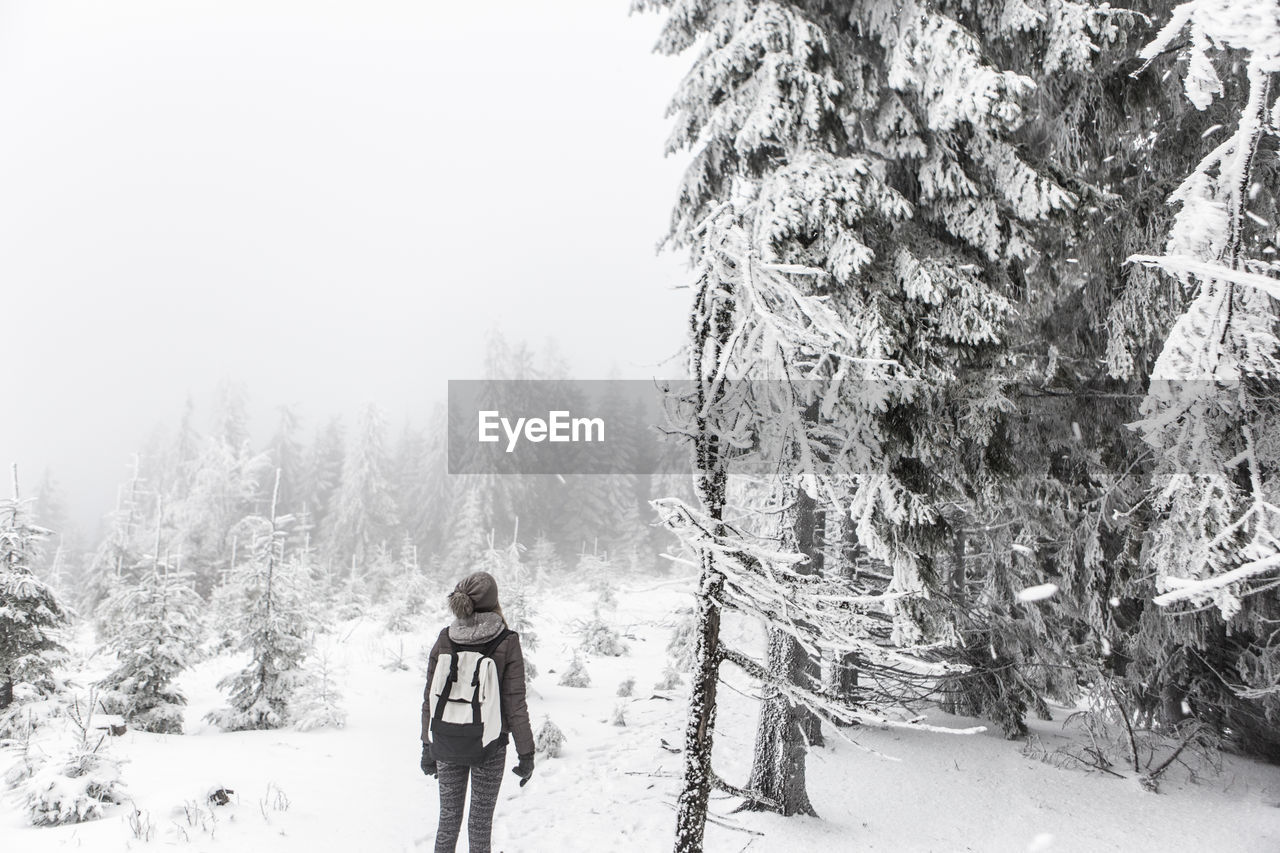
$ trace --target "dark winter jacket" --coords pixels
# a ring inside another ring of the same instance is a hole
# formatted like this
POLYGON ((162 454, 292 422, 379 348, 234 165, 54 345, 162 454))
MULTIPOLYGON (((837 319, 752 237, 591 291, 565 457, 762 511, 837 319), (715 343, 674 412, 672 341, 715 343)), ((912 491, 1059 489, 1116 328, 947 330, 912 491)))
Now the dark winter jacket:
MULTIPOLYGON (((517 755, 531 755, 534 751, 534 741, 526 703, 524 662, 518 633, 512 632, 496 647, 493 654, 500 685, 500 703, 504 735, 509 734, 515 740, 517 755)), ((437 662, 447 633, 452 644, 462 650, 478 650, 505 628, 501 616, 495 613, 477 613, 468 618, 456 620, 453 625, 441 632, 430 652, 421 719, 421 738, 424 743, 430 744, 430 689, 437 662)))

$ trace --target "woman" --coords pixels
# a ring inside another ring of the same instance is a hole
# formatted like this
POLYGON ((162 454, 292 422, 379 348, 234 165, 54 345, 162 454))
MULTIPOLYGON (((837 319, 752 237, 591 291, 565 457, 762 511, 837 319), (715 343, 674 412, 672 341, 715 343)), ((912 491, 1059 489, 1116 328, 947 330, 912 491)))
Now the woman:
POLYGON ((475 572, 458 583, 448 600, 456 620, 440 634, 430 652, 422 713, 422 771, 429 776, 437 776, 440 796, 440 813, 435 848, 436 853, 453 853, 458 837, 469 778, 472 790, 468 828, 470 853, 489 853, 493 814, 505 764, 508 736, 514 737, 519 761, 513 770, 524 787, 534 770, 534 743, 526 704, 524 663, 518 634, 508 630, 499 604, 496 580, 486 572, 475 572), (499 687, 501 722, 501 736, 484 747, 478 763, 471 765, 434 759, 431 738, 433 680, 438 658, 468 651, 484 653, 494 661, 499 687))

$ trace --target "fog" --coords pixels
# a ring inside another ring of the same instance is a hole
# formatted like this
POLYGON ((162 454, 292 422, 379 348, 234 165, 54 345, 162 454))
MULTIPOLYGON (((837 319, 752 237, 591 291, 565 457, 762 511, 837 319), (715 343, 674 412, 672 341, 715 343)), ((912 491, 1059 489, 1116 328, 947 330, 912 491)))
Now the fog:
POLYGON ((111 504, 129 457, 158 422, 175 423, 189 395, 204 427, 216 384, 224 378, 244 382, 261 438, 276 405, 297 404, 308 436, 319 418, 376 401, 392 423, 424 415, 449 379, 478 376, 484 336, 490 329, 537 344, 554 339, 578 378, 670 374, 683 329, 682 262, 657 254, 682 163, 662 157, 665 106, 682 64, 650 53, 659 21, 627 14, 627 1, 440 3, 371 0, 31 1, 0 3, 0 308, 7 378, 0 404, 0 459, 17 462, 32 487, 47 466, 62 484, 76 522, 90 530, 111 504))

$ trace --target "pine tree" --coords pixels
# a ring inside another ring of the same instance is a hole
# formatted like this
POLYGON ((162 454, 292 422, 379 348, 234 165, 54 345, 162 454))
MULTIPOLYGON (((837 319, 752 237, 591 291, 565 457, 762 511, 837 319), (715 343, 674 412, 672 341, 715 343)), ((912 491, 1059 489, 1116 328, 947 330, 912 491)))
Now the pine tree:
POLYGON ((116 507, 109 516, 110 531, 95 552, 88 570, 89 581, 81 599, 81 604, 86 611, 94 612, 100 624, 110 620, 110 614, 97 612, 100 605, 109 600, 112 593, 123 580, 126 567, 137 566, 139 552, 135 538, 139 534, 144 513, 139 459, 135 453, 132 466, 133 474, 128 484, 118 486, 116 507))
MULTIPOLYGON (((1192 709, 1201 721, 1253 751, 1280 756, 1273 720, 1280 711, 1280 648, 1270 627, 1280 615, 1273 590, 1280 563, 1280 511, 1276 509, 1280 452, 1280 340, 1276 324, 1280 269, 1273 257, 1280 199, 1280 164, 1275 156, 1274 73, 1280 58, 1280 28, 1267 5, 1185 2, 1174 7, 1162 29, 1140 53, 1153 66, 1177 51, 1183 93, 1198 114, 1188 125, 1212 122, 1200 138, 1183 141, 1194 161, 1168 198, 1176 209, 1163 252, 1146 251, 1131 258, 1176 278, 1175 315, 1152 369, 1138 429, 1156 457, 1150 483, 1151 519, 1139 571, 1155 578, 1155 603, 1166 609, 1167 619, 1144 611, 1131 644, 1140 662, 1130 679, 1138 682, 1137 697, 1157 706, 1161 723, 1174 726, 1192 709)), ((1132 302, 1146 304, 1145 293, 1135 292, 1132 302)))
POLYGON ((220 680, 219 689, 229 690, 230 706, 208 714, 209 721, 227 730, 268 729, 286 726, 293 720, 294 696, 306 680, 302 666, 309 652, 308 638, 313 620, 309 611, 307 595, 308 568, 294 559, 286 559, 284 544, 292 518, 276 515, 276 496, 274 492, 269 516, 248 516, 238 527, 239 538, 245 543, 246 555, 233 580, 243 605, 236 629, 241 649, 250 653, 251 659, 246 669, 220 680))
POLYGON ((118 667, 99 684, 106 692, 102 698, 104 705, 142 731, 171 734, 182 734, 186 698, 175 683, 176 678, 188 668, 200 640, 200 613, 202 602, 194 590, 190 574, 170 565, 169 557, 160 557, 160 528, 157 524, 155 553, 137 582, 117 589, 111 609, 126 620, 112 631, 107 643, 117 654, 118 667))
POLYGON ((46 467, 36 493, 32 514, 35 523, 51 532, 49 547, 45 548, 33 568, 55 589, 59 588, 60 578, 55 578, 55 574, 60 575, 68 553, 72 546, 67 509, 64 500, 62 487, 46 467))
POLYGON ((341 419, 334 416, 322 428, 318 429, 312 444, 306 453, 304 501, 313 515, 314 523, 323 530, 336 507, 338 489, 341 483, 345 450, 345 432, 341 419))
POLYGON ((208 595, 228 568, 234 527, 248 514, 260 512, 262 482, 268 478, 271 464, 266 454, 253 453, 250 449, 239 398, 233 393, 214 435, 206 438, 193 465, 188 490, 172 502, 172 523, 175 529, 171 547, 184 556, 185 565, 192 572, 197 590, 201 595, 208 595))
POLYGON ((434 485, 431 481, 431 447, 425 432, 406 421, 396 444, 390 467, 392 498, 396 506, 400 508, 399 521, 401 533, 428 553, 433 538, 431 531, 433 521, 443 508, 443 504, 432 504, 427 496, 434 485))
POLYGON ((397 576, 394 581, 394 599, 397 603, 388 624, 388 629, 397 632, 411 631, 420 625, 423 616, 426 612, 428 603, 432 590, 431 584, 418 563, 418 548, 407 534, 401 542, 401 549, 397 566, 397 576))
POLYGON ((303 451, 298 436, 300 427, 299 418, 293 407, 285 405, 278 407, 277 427, 268 444, 267 452, 271 465, 281 471, 280 509, 282 513, 295 514, 302 508, 304 497, 304 464, 303 451))
POLYGON ((529 569, 534 583, 543 584, 552 578, 559 576, 564 571, 564 565, 558 553, 555 545, 545 534, 539 533, 526 555, 525 562, 529 569))
MULTIPOLYGON (((956 639, 954 624, 938 601, 939 569, 952 537, 941 509, 981 491, 983 473, 965 463, 984 452, 1006 403, 997 378, 1008 365, 1004 339, 1015 313, 1010 268, 1033 258, 1033 224, 1074 204, 1073 196, 1021 157, 1012 137, 1024 119, 1020 101, 1032 88, 1026 77, 991 66, 978 36, 931 4, 707 3, 691 16, 682 3, 637 3, 673 9, 658 48, 674 54, 703 38, 702 52, 671 105, 677 121, 668 149, 694 152, 673 217, 671 243, 692 247, 703 278, 713 279, 718 306, 695 302, 694 347, 707 346, 699 331, 711 325, 722 349, 712 376, 727 379, 726 360, 737 359, 752 378, 827 380, 833 387, 817 398, 759 399, 751 407, 758 429, 786 425, 794 439, 781 480, 791 494, 829 502, 847 486, 862 544, 894 573, 887 599, 900 645, 956 639), (853 434, 856 447, 848 459, 833 460, 822 439, 826 430, 853 434), (877 396, 847 379, 882 382, 877 396)), ((699 850, 705 767, 687 770, 676 848, 699 850)), ((795 695, 787 681, 811 670, 785 637, 762 671, 775 687, 795 695)), ((694 523, 705 543, 722 543, 715 513, 694 523)), ((784 779, 776 783, 796 800, 779 806, 786 813, 808 806, 801 788, 784 779)), ((758 761, 798 774, 799 761, 761 754, 758 761)), ((779 750, 793 751, 795 726, 791 738, 771 738, 779 750)), ((695 678, 695 709, 705 700, 695 678)))
POLYGON ((48 536, 48 531, 32 523, 26 501, 20 496, 16 463, 12 468, 12 497, 0 499, 0 680, 0 711, 8 708, 15 700, 15 684, 25 684, 43 694, 55 688, 54 669, 65 662, 66 656, 62 635, 69 623, 69 616, 51 589, 34 575, 30 566, 39 555, 39 542, 48 536))
POLYGON ((246 456, 249 452, 248 447, 250 438, 247 409, 248 392, 243 383, 223 380, 217 387, 213 416, 213 438, 230 449, 236 456, 246 456))
POLYGON ((359 566, 373 560, 379 546, 394 541, 394 532, 397 525, 397 511, 392 494, 388 473, 389 465, 385 450, 385 426, 383 418, 376 406, 370 404, 363 413, 356 437, 344 461, 340 488, 335 512, 327 524, 328 556, 338 565, 354 559, 359 566))
POLYGON ((445 539, 444 564, 450 572, 461 574, 473 571, 485 554, 488 535, 492 530, 493 507, 489 479, 482 475, 461 475, 455 487, 458 495, 445 539))
POLYGON ((1176 7, 1170 22, 1142 54, 1152 60, 1189 29, 1191 36, 1185 95, 1202 110, 1224 89, 1217 66, 1229 75, 1240 63, 1230 49, 1242 50, 1248 95, 1233 132, 1211 150, 1170 197, 1180 206, 1164 255, 1137 257, 1170 272, 1186 282, 1192 298, 1174 326, 1153 369, 1151 389, 1143 408, 1145 439, 1161 452, 1156 474, 1158 499, 1168 518, 1159 528, 1154 563, 1163 592, 1156 600, 1163 605, 1185 600, 1215 604, 1227 621, 1239 612, 1249 579, 1280 569, 1280 511, 1271 503, 1277 446, 1272 441, 1280 411, 1275 402, 1280 380, 1280 343, 1276 331, 1276 300, 1280 298, 1280 265, 1252 257, 1250 252, 1271 239, 1270 222, 1250 209, 1261 201, 1274 213, 1274 196, 1259 199, 1259 158, 1266 140, 1280 135, 1270 120, 1270 87, 1273 68, 1280 59, 1280 28, 1259 32, 1253 11, 1243 7, 1233 14, 1213 4, 1189 2, 1176 7))

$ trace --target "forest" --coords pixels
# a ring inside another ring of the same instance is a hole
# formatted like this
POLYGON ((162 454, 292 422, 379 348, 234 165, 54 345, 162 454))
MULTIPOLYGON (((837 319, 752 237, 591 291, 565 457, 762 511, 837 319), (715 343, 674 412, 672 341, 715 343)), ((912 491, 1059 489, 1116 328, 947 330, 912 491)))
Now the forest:
MULTIPOLYGON (((746 832, 779 844, 828 811, 811 781, 815 762, 890 732, 943 757, 988 740, 1064 773, 1133 780, 1146 798, 1233 761, 1280 765, 1280 112, 1280 6, 1273 0, 1102 3, 1080 0, 634 0, 632 13, 661 20, 657 53, 678 57, 686 73, 670 96, 667 154, 686 164, 660 245, 690 261, 682 359, 666 383, 661 424, 616 399, 604 419, 631 435, 658 431, 684 467, 676 474, 640 440, 620 446, 636 474, 450 474, 448 412, 442 404, 427 422, 390 425, 373 403, 351 424, 336 416, 308 424, 284 405, 266 442, 250 434, 246 385, 224 382, 208 413, 189 405, 140 444, 101 531, 71 535, 56 480, 16 470, 0 511, 0 736, 16 762, 5 778, 32 824, 74 823, 111 813, 129 773, 83 720, 95 712, 136 732, 175 736, 192 729, 183 673, 220 666, 219 697, 199 732, 341 729, 348 718, 327 657, 352 627, 428 643, 455 580, 478 569, 499 579, 506 622, 527 638, 531 690, 558 677, 545 703, 563 723, 595 670, 658 646, 662 770, 641 767, 671 798, 650 832, 606 849, 742 849, 746 832), (642 617, 629 610, 662 584, 678 584, 685 603, 642 617), (1074 733, 1057 747, 1045 741, 1045 722, 1074 733), (715 747, 728 736, 743 759, 715 747)), ((565 362, 493 330, 478 377, 511 382, 569 381, 565 362)), ((643 707, 631 675, 603 704, 617 732, 643 707)), ((564 735, 548 717, 539 730, 539 759, 559 753, 564 735)), ((860 850, 856 825, 820 842, 860 850)), ((856 750, 843 760, 874 781, 877 766, 856 750)), ((1218 849, 1255 849, 1221 826, 1218 849)), ((518 849, 577 849, 580 840, 518 849)), ((1008 849, 989 836, 973 849, 1008 849)))

